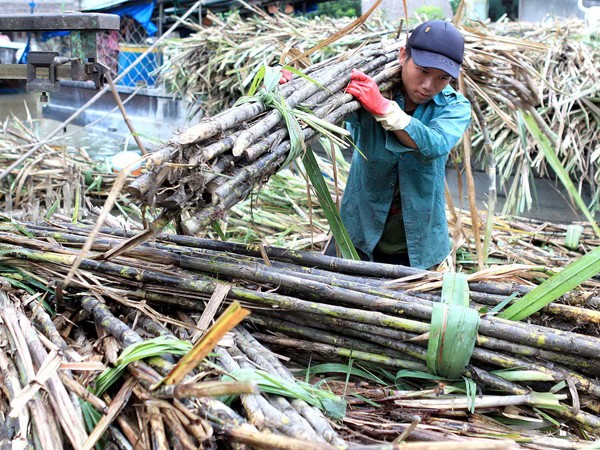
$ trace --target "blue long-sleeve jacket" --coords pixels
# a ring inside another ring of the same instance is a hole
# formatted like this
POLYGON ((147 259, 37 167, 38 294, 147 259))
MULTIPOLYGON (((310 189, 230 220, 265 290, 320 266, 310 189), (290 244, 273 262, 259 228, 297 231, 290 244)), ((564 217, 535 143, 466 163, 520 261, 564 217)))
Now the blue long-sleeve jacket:
MULTIPOLYGON (((471 120, 471 105, 465 97, 449 86, 427 103, 418 106, 405 130, 417 145, 419 149, 413 149, 403 146, 393 133, 385 131, 375 120, 371 114, 362 109, 348 118, 348 126, 352 133, 355 144, 365 157, 355 150, 341 206, 341 216, 354 245, 372 258, 373 251, 381 237, 397 182, 399 187, 409 258, 412 267, 429 268, 441 262, 449 253, 450 245, 445 209, 444 186, 445 165, 449 152, 461 137, 471 120)), ((403 108, 405 98, 400 94, 393 99, 403 108)))

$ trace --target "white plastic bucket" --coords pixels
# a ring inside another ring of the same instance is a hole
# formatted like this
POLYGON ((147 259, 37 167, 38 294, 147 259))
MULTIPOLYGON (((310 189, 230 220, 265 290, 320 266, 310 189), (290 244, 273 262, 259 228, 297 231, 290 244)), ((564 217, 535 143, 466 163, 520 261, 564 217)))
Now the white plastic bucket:
POLYGON ((142 165, 141 156, 139 152, 133 151, 122 151, 112 156, 110 160, 110 164, 113 172, 117 173, 121 171, 131 165, 134 164, 134 165, 130 167, 130 171, 131 175, 136 176, 141 175, 141 169, 142 165))

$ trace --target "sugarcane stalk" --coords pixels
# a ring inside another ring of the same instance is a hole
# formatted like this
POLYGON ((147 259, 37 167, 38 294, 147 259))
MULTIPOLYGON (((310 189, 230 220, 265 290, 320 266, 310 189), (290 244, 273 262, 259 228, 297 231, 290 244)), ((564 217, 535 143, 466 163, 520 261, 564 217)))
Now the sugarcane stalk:
POLYGON ((346 358, 351 358, 359 360, 397 368, 407 368, 406 361, 396 358, 389 357, 382 355, 359 351, 356 351, 351 348, 346 348, 325 344, 302 340, 272 336, 259 333, 255 333, 255 338, 262 342, 273 345, 298 349, 302 349, 303 351, 314 352, 330 357, 339 356, 346 358))
MULTIPOLYGON (((401 407, 424 409, 445 410, 468 409, 473 400, 469 399, 465 396, 459 396, 451 399, 425 399, 395 400, 394 403, 401 407)), ((526 404, 533 405, 537 404, 535 393, 530 393, 521 395, 494 396, 476 397, 474 401, 475 409, 480 408, 500 407, 522 405, 526 404)), ((564 394, 555 394, 559 400, 564 400, 567 396, 564 394)))
MULTIPOLYGON (((17 397, 21 389, 18 372, 14 364, 3 349, 0 349, 0 373, 3 383, 3 391, 9 401, 17 397)), ((15 418, 10 416, 6 417, 3 426, 3 435, 12 440, 21 430, 20 424, 26 424, 29 420, 30 415, 29 408, 24 408, 19 412, 19 416, 15 418)), ((0 327, 0 337, 4 334, 0 327)))
POLYGON ((173 441, 174 447, 189 450, 198 449, 198 442, 190 436, 182 424, 181 419, 176 413, 172 405, 166 402, 158 400, 146 399, 144 403, 161 408, 160 409, 160 414, 166 425, 169 430, 169 438, 173 441))
MULTIPOLYGON (((351 60, 334 66, 332 70, 318 75, 314 79, 319 84, 308 83, 285 99, 286 103, 289 108, 294 108, 301 102, 306 101, 310 104, 310 97, 319 92, 321 88, 319 85, 327 87, 331 84, 339 83, 340 77, 346 85, 350 80, 348 70, 356 65, 355 61, 351 60)), ((244 132, 239 136, 234 145, 232 151, 235 156, 241 155, 257 138, 264 135, 282 120, 282 116, 279 111, 274 110, 268 113, 266 117, 244 132)), ((370 62, 367 66, 368 68, 380 66, 395 58, 395 54, 390 56, 377 58, 370 62)))
POLYGON ((356 339, 349 338, 338 334, 329 333, 325 332, 324 327, 318 330, 318 331, 311 327, 295 324, 272 317, 257 317, 255 316, 253 320, 257 325, 261 325, 267 329, 279 331, 289 336, 296 337, 302 339, 312 339, 319 342, 333 346, 348 348, 361 352, 381 355, 385 354, 395 359, 404 361, 404 368, 421 371, 428 371, 425 365, 416 361, 409 352, 410 357, 406 357, 407 352, 398 351, 398 352, 386 350, 383 346, 375 345, 356 339))
POLYGON ((229 442, 234 442, 246 444, 252 447, 267 448, 283 450, 333 450, 337 448, 327 444, 307 441, 269 433, 251 431, 243 428, 235 428, 227 426, 221 426, 220 431, 229 442))
MULTIPOLYGON (((531 367, 531 370, 538 370, 552 376, 556 380, 572 378, 578 389, 597 397, 600 392, 600 384, 596 380, 585 377, 567 368, 556 365, 552 368, 546 367, 541 363, 501 354, 476 347, 473 352, 472 359, 506 368, 514 368, 531 367)), ((378 327, 371 328, 363 327, 363 331, 353 329, 360 326, 344 321, 339 328, 342 333, 348 334, 364 340, 371 341, 385 347, 391 348, 419 359, 426 360, 426 350, 415 345, 400 341, 402 340, 415 339, 416 335, 408 333, 392 337, 377 335, 378 327)), ((291 327, 284 322, 272 318, 263 320, 262 324, 267 325, 269 329, 275 329, 285 333, 303 337, 309 337, 326 342, 327 337, 324 330, 312 331, 308 328, 291 327)), ((261 323, 262 318, 253 317, 257 323, 261 323)), ((325 327, 330 326, 334 323, 330 321, 325 327)), ((289 320, 301 320, 296 317, 289 320)), ((415 370, 428 371, 427 369, 420 369, 415 370)), ((314 326, 317 321, 312 321, 314 326)))
POLYGON ((132 393, 135 382, 135 378, 128 378, 123 385, 115 397, 110 403, 108 413, 102 416, 92 432, 83 444, 81 448, 84 450, 89 450, 93 449, 97 442, 126 405, 132 393))
MULTIPOLYGON (((277 400, 277 396, 265 395, 256 398, 257 402, 271 427, 278 430, 287 436, 305 440, 312 442, 325 442, 323 437, 319 436, 306 420, 296 412, 284 398, 277 400)), ((232 347, 227 350, 236 360, 241 368, 255 369, 255 366, 248 361, 237 347, 232 347)))
MULTIPOLYGON (((240 398, 242 405, 250 423, 257 427, 259 430, 266 429, 268 422, 269 424, 267 415, 263 410, 259 399, 259 395, 253 394, 255 395, 242 395, 240 398)), ((220 363, 227 371, 232 372, 240 367, 239 363, 224 349, 220 347, 216 347, 214 350, 220 363)))
POLYGON ((204 443, 213 437, 214 429, 210 423, 206 419, 201 417, 189 409, 189 405, 186 405, 183 400, 175 399, 174 398, 173 403, 174 410, 180 418, 183 424, 190 433, 200 442, 204 443))
POLYGON ((505 368, 518 368, 527 367, 531 370, 539 371, 547 374, 551 376, 556 380, 572 378, 577 388, 583 392, 587 393, 593 397, 600 398, 600 384, 597 380, 588 378, 566 368, 556 365, 549 367, 542 362, 536 362, 524 358, 520 358, 476 347, 473 352, 472 358, 478 361, 505 368))
MULTIPOLYGON (((56 412, 57 417, 61 425, 72 444, 81 446, 87 438, 87 434, 83 425, 81 413, 79 409, 79 405, 74 406, 64 386, 60 381, 56 373, 48 378, 45 384, 48 391, 52 406, 56 412)), ((17 313, 19 317, 19 326, 23 333, 25 339, 30 350, 33 360, 38 367, 40 367, 48 355, 33 328, 25 317, 17 313)))
POLYGON ((236 395, 249 394, 258 394, 259 392, 256 386, 252 383, 240 382, 203 382, 201 383, 182 383, 174 385, 164 385, 153 391, 153 395, 159 398, 167 399, 172 398, 176 398, 180 399, 184 398, 201 397, 212 397, 236 395))
POLYGON ((256 116, 264 112, 265 108, 264 104, 258 102, 254 103, 247 103, 236 108, 233 108, 211 118, 206 119, 187 129, 174 139, 175 144, 183 146, 193 144, 208 139, 256 116))
MULTIPOLYGON (((554 351, 570 352, 595 359, 598 355, 596 350, 597 340, 590 337, 561 332, 555 332, 548 336, 547 330, 535 326, 506 321, 496 318, 482 318, 480 332, 487 336, 523 342, 528 345, 535 345, 554 351), (577 349, 573 349, 572 345, 576 345, 577 349)), ((353 304, 363 304, 371 309, 388 312, 397 313, 401 311, 419 319, 430 319, 430 306, 423 304, 419 305, 407 302, 398 302, 367 295, 358 295, 352 291, 333 289, 322 284, 314 283, 321 300, 328 298, 353 304)), ((99 263, 95 261, 84 260, 81 267, 124 276, 123 272, 131 274, 127 278, 139 278, 150 272, 128 268, 118 272, 116 268, 109 263, 99 263)), ((415 321, 402 321, 396 323, 401 324, 400 328, 409 331, 427 332, 429 326, 415 321)), ((267 282, 274 282, 284 285, 288 282, 298 282, 288 277, 267 275, 260 272, 261 277, 252 279, 267 282)), ((211 266, 195 258, 181 256, 182 266, 196 269, 211 266)), ((235 270, 230 269, 224 264, 219 264, 219 272, 240 275, 240 267, 235 267, 235 270)), ((162 275, 156 277, 166 284, 175 285, 179 284, 179 279, 162 275)), ((205 293, 209 283, 195 282, 194 291, 199 284, 205 293)), ((299 285, 306 289, 306 283, 301 281, 299 285)), ((188 280, 182 280, 183 285, 189 285, 188 280)))
MULTIPOLYGON (((118 339, 123 339, 124 336, 128 336, 128 340, 134 342, 141 342, 141 338, 118 319, 114 317, 110 311, 95 299, 90 297, 86 297, 86 307, 94 314, 101 318, 103 326, 110 332, 115 332, 114 336, 118 339), (126 329, 132 331, 128 334, 126 329)), ((128 369, 139 381, 143 381, 149 387, 156 384, 161 379, 148 367, 147 369, 143 362, 138 361, 129 365, 128 369)), ((241 418, 231 410, 220 402, 216 401, 211 401, 205 398, 204 399, 205 408, 208 408, 216 413, 226 416, 233 420, 243 422, 241 418)), ((153 365, 166 374, 171 372, 172 366, 161 357, 148 358, 148 362, 153 365)), ((146 320, 145 326, 158 334, 165 335, 165 330, 157 326, 151 327, 152 321, 146 320)), ((182 390, 186 392, 185 386, 182 390)))
MULTIPOLYGON (((285 379, 292 381, 294 378, 287 368, 266 348, 256 340, 248 330, 242 326, 238 326, 235 330, 238 341, 238 345, 251 360, 257 363, 261 361, 260 365, 264 368, 265 366, 285 379)), ((345 443, 333 429, 329 422, 317 408, 309 405, 304 401, 300 399, 292 399, 291 404, 301 416, 307 420, 320 437, 321 436, 330 444, 341 448, 345 443)))
MULTIPOLYGON (((4 380, 11 389, 15 399, 21 391, 23 386, 27 385, 35 376, 32 358, 23 333, 20 329, 16 310, 8 304, 8 299, 3 292, 0 301, 3 308, 0 313, 4 326, 0 328, 14 353, 14 364, 9 357, 2 352, 2 374, 7 373, 9 378, 4 380)), ((42 400, 39 393, 35 393, 32 399, 27 402, 28 414, 24 411, 20 412, 18 418, 18 425, 20 433, 29 440, 33 440, 33 447, 40 450, 45 448, 56 449, 62 448, 61 435, 61 430, 56 417, 51 411, 50 405, 42 400), (26 431, 30 418, 33 423, 32 436, 30 437, 26 431)))
MULTIPOLYGON (((412 340, 418 344, 416 334, 399 331, 391 328, 366 324, 338 318, 321 316, 316 321, 314 317, 296 314, 286 319, 291 322, 322 327, 326 329, 335 329, 344 334, 351 334, 355 331, 359 332, 358 336, 378 336, 389 339, 387 347, 391 341, 393 346, 403 353, 411 355, 419 359, 424 359, 425 354, 423 350, 409 343, 397 341, 399 338, 406 341, 412 340)), ((592 361, 566 354, 536 348, 504 340, 488 337, 478 334, 477 339, 477 345, 486 349, 505 351, 518 355, 534 357, 559 363, 567 367, 575 367, 593 377, 600 370, 598 365, 592 361)), ((426 341, 422 340, 419 345, 425 345, 426 341)))
MULTIPOLYGON (((315 298, 354 305, 368 305, 369 309, 390 313, 411 315, 420 319, 429 319, 431 315, 430 305, 417 305, 412 302, 404 302, 387 300, 383 298, 355 292, 348 289, 335 289, 323 283, 315 282, 310 282, 279 272, 273 268, 250 268, 245 265, 230 265, 226 263, 220 263, 218 268, 219 274, 249 279, 245 274, 250 273, 253 281, 272 283, 290 289, 294 292, 303 292, 306 298, 315 298)), ((557 351, 564 351, 594 359, 599 358, 597 347, 600 341, 590 337, 555 331, 550 335, 540 327, 522 324, 493 317, 485 317, 481 319, 480 333, 487 336, 521 342, 527 345, 557 351), (576 350, 572 348, 573 344, 577 346, 576 350)), ((207 271, 211 269, 212 262, 206 263, 197 258, 182 256, 180 261, 182 268, 207 271)))

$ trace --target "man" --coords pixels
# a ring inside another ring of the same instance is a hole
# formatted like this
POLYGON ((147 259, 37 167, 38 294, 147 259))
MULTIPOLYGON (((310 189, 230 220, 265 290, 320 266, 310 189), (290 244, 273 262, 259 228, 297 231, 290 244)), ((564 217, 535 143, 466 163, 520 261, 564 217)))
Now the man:
MULTIPOLYGON (((341 216, 350 236, 362 259, 422 268, 429 268, 443 261, 451 250, 445 213, 444 182, 445 164, 450 151, 460 138, 471 121, 471 108, 468 100, 449 85, 450 81, 458 77, 463 58, 464 40, 453 24, 433 19, 416 27, 399 55, 402 67, 401 84, 398 92, 392 93, 392 101, 384 97, 373 80, 361 72, 353 70, 347 92, 355 96, 364 108, 349 118, 349 126, 356 145, 365 156, 355 151, 341 206, 341 216)), ((331 255, 335 245, 330 245, 326 253, 331 255)))

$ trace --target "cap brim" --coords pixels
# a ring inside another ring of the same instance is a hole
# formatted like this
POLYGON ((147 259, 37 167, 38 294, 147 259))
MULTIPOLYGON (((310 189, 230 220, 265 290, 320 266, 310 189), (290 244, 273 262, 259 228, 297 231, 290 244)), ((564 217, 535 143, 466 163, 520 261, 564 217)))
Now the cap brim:
POLYGON ((460 64, 443 55, 423 50, 412 48, 411 51, 411 57, 416 65, 423 67, 439 69, 449 74, 454 78, 458 78, 460 70, 460 64))

